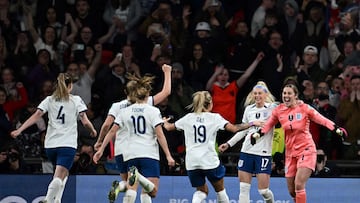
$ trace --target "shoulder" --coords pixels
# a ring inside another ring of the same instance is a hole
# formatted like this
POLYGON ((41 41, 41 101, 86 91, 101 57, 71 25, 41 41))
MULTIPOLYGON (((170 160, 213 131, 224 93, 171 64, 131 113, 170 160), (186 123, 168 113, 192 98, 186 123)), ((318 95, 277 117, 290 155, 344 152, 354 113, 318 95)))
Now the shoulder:
POLYGON ((80 96, 76 95, 74 95, 70 94, 69 99, 77 102, 82 101, 82 98, 80 96))
POLYGON ((250 104, 246 106, 245 109, 246 110, 248 111, 253 109, 256 108, 256 104, 250 104))
POLYGON ((113 103, 113 106, 120 108, 125 108, 130 106, 132 104, 126 99, 124 100, 123 100, 119 102, 113 103))
POLYGON ((222 115, 218 113, 208 112, 206 112, 205 115, 207 117, 219 119, 224 119, 222 115))
POLYGON ((279 107, 279 103, 275 102, 271 103, 266 103, 265 106, 270 109, 273 109, 277 107, 278 105, 279 107))
POLYGON ((80 96, 76 95, 74 95, 70 94, 69 99, 71 101, 75 102, 77 104, 82 104, 86 106, 85 102, 83 100, 80 96))

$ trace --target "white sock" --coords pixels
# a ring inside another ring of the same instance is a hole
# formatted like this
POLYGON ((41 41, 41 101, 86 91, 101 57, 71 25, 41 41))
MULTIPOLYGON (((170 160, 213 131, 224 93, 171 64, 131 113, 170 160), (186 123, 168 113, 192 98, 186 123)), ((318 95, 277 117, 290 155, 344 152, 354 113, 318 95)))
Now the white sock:
POLYGON ((265 188, 267 189, 259 189, 258 191, 260 195, 262 195, 266 203, 271 203, 275 202, 274 200, 274 196, 272 192, 269 188, 265 188))
POLYGON ((120 181, 118 187, 119 191, 121 192, 125 192, 127 188, 126 187, 127 181, 120 181))
POLYGON ((205 198, 206 200, 207 194, 201 191, 198 191, 194 192, 192 200, 192 203, 201 203, 205 198))
POLYGON ((244 182, 240 182, 240 187, 239 202, 244 203, 250 203, 250 197, 249 193, 250 193, 251 184, 246 183, 244 182))
POLYGON ((138 171, 138 174, 137 172, 138 180, 140 184, 143 188, 145 192, 149 192, 153 191, 153 190, 155 187, 154 183, 153 183, 141 174, 138 171))
POLYGON ((141 203, 152 203, 152 200, 150 196, 146 193, 142 193, 140 197, 141 203))
POLYGON ((61 201, 65 187, 66 183, 68 179, 68 176, 66 176, 62 182, 60 190, 59 189, 58 193, 55 198, 55 203, 61 203, 61 201))
POLYGON ((60 178, 57 177, 53 178, 53 179, 48 186, 47 194, 46 195, 45 200, 48 202, 54 202, 56 197, 56 196, 61 188, 62 182, 62 180, 60 178))
POLYGON ((229 198, 227 194, 225 189, 219 192, 217 192, 217 202, 220 203, 229 203, 229 198))
POLYGON ((123 203, 135 203, 136 198, 137 194, 137 192, 135 190, 129 189, 125 192, 125 194, 123 198, 123 203))

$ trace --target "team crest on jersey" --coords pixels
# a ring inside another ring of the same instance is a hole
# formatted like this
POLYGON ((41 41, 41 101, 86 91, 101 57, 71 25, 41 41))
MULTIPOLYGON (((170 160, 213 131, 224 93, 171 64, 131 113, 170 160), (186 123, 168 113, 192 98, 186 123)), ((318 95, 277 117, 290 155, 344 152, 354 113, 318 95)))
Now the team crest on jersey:
POLYGON ((296 120, 301 120, 302 118, 302 114, 301 113, 297 113, 295 114, 296 120))
POLYGON ((267 118, 268 116, 268 112, 264 112, 264 117, 267 118))
POLYGON ((242 167, 243 165, 244 160, 243 162, 243 160, 239 160, 238 163, 238 167, 242 167))

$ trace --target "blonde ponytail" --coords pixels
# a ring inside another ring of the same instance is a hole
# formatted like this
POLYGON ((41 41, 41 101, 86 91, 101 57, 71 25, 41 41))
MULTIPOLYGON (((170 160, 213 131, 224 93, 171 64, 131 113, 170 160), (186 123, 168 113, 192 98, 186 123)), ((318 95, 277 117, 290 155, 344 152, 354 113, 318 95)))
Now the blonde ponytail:
POLYGON ((55 100, 59 101, 63 100, 68 101, 70 93, 68 91, 68 87, 73 83, 72 79, 70 75, 66 73, 60 73, 57 78, 56 88, 52 96, 56 99, 55 100))

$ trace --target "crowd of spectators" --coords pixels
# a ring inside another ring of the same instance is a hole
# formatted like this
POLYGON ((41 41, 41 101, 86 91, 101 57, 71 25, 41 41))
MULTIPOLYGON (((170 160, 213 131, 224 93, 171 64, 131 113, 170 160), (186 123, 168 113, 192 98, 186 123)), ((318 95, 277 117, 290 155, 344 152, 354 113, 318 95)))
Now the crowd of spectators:
MULTIPOLYGON (((281 88, 286 83, 296 84, 300 90, 302 100, 316 108, 322 114, 347 129, 349 136, 345 141, 315 124, 311 124, 311 130, 318 148, 323 150, 328 160, 343 159, 355 160, 360 158, 360 129, 357 124, 360 119, 360 58, 359 1, 351 0, 253 0, 249 1, 229 0, 68 0, 0 0, 0 160, 1 172, 23 172, 31 170, 23 161, 25 157, 43 157, 42 146, 46 129, 46 117, 24 133, 21 139, 13 140, 9 135, 10 131, 20 125, 33 112, 40 101, 52 93, 54 81, 59 73, 66 72, 72 75, 76 81, 72 93, 80 96, 88 106, 88 116, 98 131, 112 103, 125 99, 126 74, 144 75, 151 74, 155 76, 154 93, 162 86, 163 78, 161 67, 164 63, 172 65, 172 91, 167 100, 157 106, 165 116, 172 116, 175 120, 187 113, 186 106, 190 104, 192 94, 199 90, 220 91, 219 102, 215 110, 237 123, 241 121, 243 109, 243 100, 255 83, 260 80, 265 81, 276 98, 280 100, 281 88), (224 109, 228 103, 234 104, 231 110, 224 109), (232 84, 236 85, 230 90, 225 89, 232 84), (14 160, 21 160, 14 165, 14 160)), ((79 156, 73 168, 72 173, 94 173, 107 171, 91 163, 91 157, 94 152, 93 144, 97 141, 82 129, 79 129, 79 156)), ((178 162, 183 163, 184 144, 181 134, 165 132, 172 152, 179 155, 178 162)), ((180 166, 176 171, 184 171, 180 166)))

